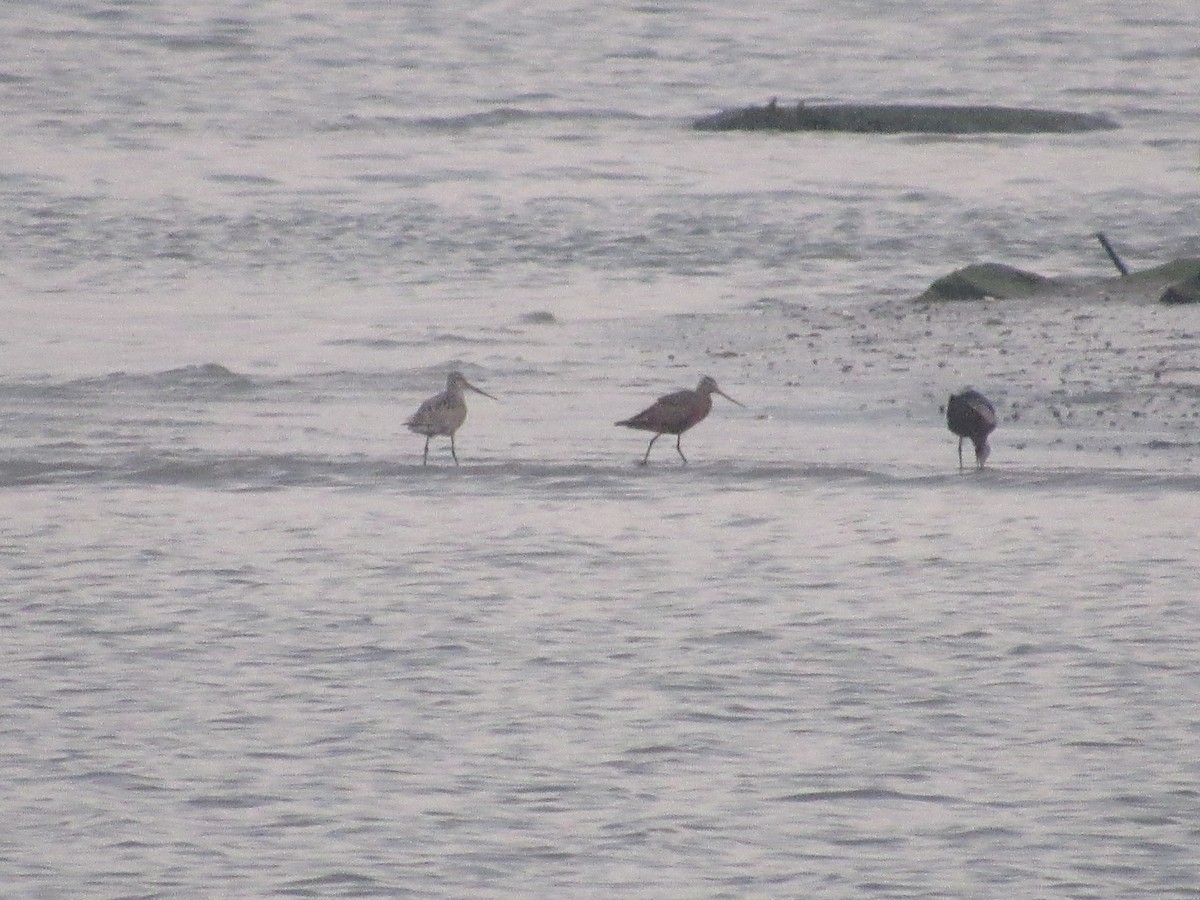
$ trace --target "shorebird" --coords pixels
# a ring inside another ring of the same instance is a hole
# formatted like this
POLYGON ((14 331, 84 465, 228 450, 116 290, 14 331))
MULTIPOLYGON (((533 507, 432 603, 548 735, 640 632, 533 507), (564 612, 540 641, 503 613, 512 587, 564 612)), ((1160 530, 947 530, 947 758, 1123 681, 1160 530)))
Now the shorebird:
POLYGON ((663 434, 673 434, 677 436, 676 449, 684 463, 688 461, 681 448, 681 435, 709 415, 712 405, 711 395, 715 393, 740 406, 745 406, 720 390, 715 380, 707 375, 702 377, 695 390, 683 390, 660 397, 654 404, 631 418, 616 422, 618 426, 653 432, 654 436, 648 446, 641 465, 647 465, 653 443, 663 434))
POLYGON ((946 407, 947 423, 949 430, 959 437, 958 450, 960 469, 963 467, 962 448, 964 438, 970 438, 973 444, 978 467, 982 469, 991 451, 986 440, 998 423, 994 405, 979 392, 970 388, 965 388, 958 393, 950 396, 946 407))
POLYGON ((459 464, 455 450, 454 435, 465 420, 467 411, 463 390, 469 389, 492 399, 496 398, 471 384, 460 371, 451 371, 447 378, 447 386, 445 391, 424 401, 413 416, 405 424, 409 429, 426 437, 423 455, 423 465, 427 465, 430 438, 434 436, 450 436, 451 451, 455 464, 459 464))

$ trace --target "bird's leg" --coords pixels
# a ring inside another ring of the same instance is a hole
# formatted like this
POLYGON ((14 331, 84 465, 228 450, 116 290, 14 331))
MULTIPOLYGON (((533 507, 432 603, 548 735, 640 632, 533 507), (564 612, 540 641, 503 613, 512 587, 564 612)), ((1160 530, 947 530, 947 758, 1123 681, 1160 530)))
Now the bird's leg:
POLYGON ((651 449, 654 443, 658 438, 661 434, 656 434, 651 440, 648 445, 645 455, 640 465, 647 465, 651 449))
POLYGON ((963 468, 962 447, 963 443, 963 438, 960 436, 958 444, 958 454, 960 470, 963 468))
POLYGON ((428 435, 424 446, 423 459, 423 465, 427 465, 428 453, 430 438, 428 435))
POLYGON ((459 464, 455 449, 455 442, 454 435, 453 432, 450 436, 451 442, 451 448, 452 456, 457 467, 459 464))
POLYGON ((689 463, 681 448, 681 440, 682 434, 677 436, 677 441, 676 448, 678 453, 683 461, 685 465, 689 463))

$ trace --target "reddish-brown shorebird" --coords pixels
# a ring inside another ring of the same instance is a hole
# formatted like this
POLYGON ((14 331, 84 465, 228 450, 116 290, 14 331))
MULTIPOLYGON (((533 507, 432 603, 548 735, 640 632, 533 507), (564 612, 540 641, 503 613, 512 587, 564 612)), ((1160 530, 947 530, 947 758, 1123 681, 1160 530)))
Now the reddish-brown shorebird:
POLYGON ((737 405, 745 406, 722 391, 713 378, 704 375, 695 390, 683 390, 660 397, 654 404, 631 418, 616 422, 616 425, 654 433, 641 464, 647 464, 652 445, 663 434, 677 435, 676 449, 684 463, 688 461, 681 448, 681 435, 704 419, 710 412, 712 405, 712 394, 718 394, 737 405))

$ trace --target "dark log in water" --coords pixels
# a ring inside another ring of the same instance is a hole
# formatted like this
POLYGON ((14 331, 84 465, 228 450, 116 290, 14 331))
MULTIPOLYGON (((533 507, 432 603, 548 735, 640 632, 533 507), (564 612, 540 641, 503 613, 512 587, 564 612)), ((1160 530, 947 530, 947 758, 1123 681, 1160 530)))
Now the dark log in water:
POLYGON ((1058 297, 1135 302, 1159 302, 1173 304, 1200 302, 1200 259, 1181 258, 1156 266, 1115 277, 1049 277, 1003 264, 987 263, 966 266, 935 280, 916 300, 922 302, 989 300, 1017 300, 1058 297))
POLYGON ((700 118, 692 124, 698 130, 735 131, 833 131, 867 133, 934 133, 957 134, 988 133, 1063 133, 1112 129, 1120 127, 1115 121, 1103 115, 1050 110, 988 106, 885 105, 845 104, 780 106, 773 100, 765 106, 728 110, 700 118))
POLYGON ((967 266, 950 273, 934 281, 918 299, 922 301, 979 300, 988 298, 999 299, 1014 299, 1032 296, 1052 285, 1052 280, 1039 274, 998 263, 981 263, 967 266))
POLYGON ((1123 277, 1130 274, 1129 269, 1121 259, 1103 232, 1096 232, 1095 235, 1110 260, 1118 270, 1123 277))
POLYGON ((1165 304, 1193 304, 1200 303, 1200 270, 1191 276, 1178 281, 1168 286, 1161 296, 1159 301, 1165 304))

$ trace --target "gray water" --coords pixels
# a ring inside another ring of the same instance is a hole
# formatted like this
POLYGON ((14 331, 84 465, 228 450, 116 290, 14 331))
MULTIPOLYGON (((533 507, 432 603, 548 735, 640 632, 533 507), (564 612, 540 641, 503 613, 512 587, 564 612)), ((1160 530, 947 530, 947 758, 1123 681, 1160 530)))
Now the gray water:
POLYGON ((0 25, 1 136, 0 549, 4 556, 0 686, 0 877, 12 897, 1200 897, 1200 621, 1195 526, 1200 507, 1200 331, 1194 311, 1099 297, 925 308, 909 301, 934 279, 968 262, 999 261, 1054 275, 1109 275, 1092 232, 1105 230, 1134 269, 1200 252, 1199 36, 1185 3, 1021 2, 1002 4, 574 4, 9 4, 0 25), (770 98, 817 101, 1000 103, 1107 113, 1122 129, 1080 135, 977 137, 721 134, 691 132, 692 117, 770 98), (611 425, 704 373, 733 397, 684 438, 686 468, 665 437, 640 468, 648 436, 611 425), (498 400, 471 395, 456 466, 436 439, 426 468, 404 421, 455 367, 498 400), (988 470, 961 472, 940 406, 965 382, 988 392, 1001 413, 988 470))

